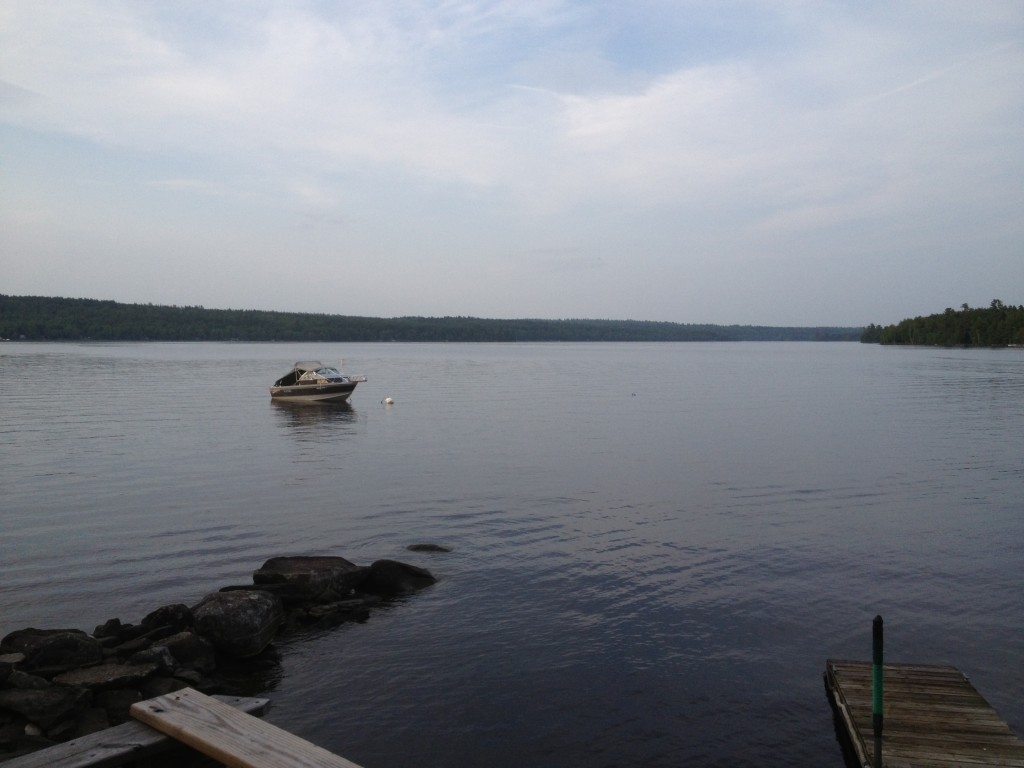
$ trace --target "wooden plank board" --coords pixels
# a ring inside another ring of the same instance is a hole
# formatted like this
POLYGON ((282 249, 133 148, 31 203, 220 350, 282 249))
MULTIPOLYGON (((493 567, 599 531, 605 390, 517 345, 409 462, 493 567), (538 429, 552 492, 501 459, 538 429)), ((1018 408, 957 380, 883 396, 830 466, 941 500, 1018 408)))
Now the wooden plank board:
MULTIPOLYGON (((3 768, 113 768, 157 754, 176 742, 168 736, 140 722, 134 720, 3 762, 3 768)), ((268 704, 268 699, 218 696, 216 700, 249 716, 263 714, 268 704)))
POLYGON ((232 768, 359 768, 359 766, 278 727, 240 712, 192 689, 186 689, 134 704, 130 711, 133 717, 232 768))
MULTIPOLYGON (((884 693, 883 766, 915 768, 986 768, 991 765, 1006 768, 1024 768, 1024 744, 959 670, 950 666, 888 664, 884 666, 884 693)), ((872 707, 872 665, 868 662, 827 660, 825 674, 826 684, 861 765, 871 767, 873 758, 872 707)))

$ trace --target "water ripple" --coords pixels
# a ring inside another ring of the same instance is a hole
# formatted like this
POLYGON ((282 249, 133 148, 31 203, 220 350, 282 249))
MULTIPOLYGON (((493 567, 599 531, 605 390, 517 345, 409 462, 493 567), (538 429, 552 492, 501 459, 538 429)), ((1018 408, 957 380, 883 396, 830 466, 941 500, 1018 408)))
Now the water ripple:
POLYGON ((883 612, 896 655, 903 659, 960 665, 1018 730, 1024 726, 1021 690, 1024 530, 1020 501, 1024 487, 1024 365, 993 350, 882 350, 853 345, 355 345, 345 356, 370 376, 347 409, 278 409, 265 389, 295 359, 330 357, 317 345, 14 345, 0 356, 0 457, 3 632, 27 625, 91 627, 115 615, 134 622, 161 603, 190 602, 225 584, 243 583, 268 556, 308 552, 340 555, 361 563, 388 556, 426 566, 441 578, 434 588, 380 607, 368 622, 284 639, 271 719, 360 763, 382 768, 409 764, 515 766, 842 765, 820 679, 826 656, 866 657, 872 616, 883 612), (43 396, 16 383, 57 367, 76 385, 43 396), (449 554, 410 553, 404 546, 421 540, 446 544, 449 554), (608 376, 609 359, 635 373, 628 383, 608 376))

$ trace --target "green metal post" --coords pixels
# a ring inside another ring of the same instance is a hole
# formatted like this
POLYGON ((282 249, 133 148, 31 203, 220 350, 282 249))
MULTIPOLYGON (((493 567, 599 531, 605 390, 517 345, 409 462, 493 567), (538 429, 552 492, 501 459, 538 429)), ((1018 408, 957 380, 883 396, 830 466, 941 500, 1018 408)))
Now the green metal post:
POLYGON ((883 621, 881 616, 877 615, 873 621, 872 706, 872 725, 874 740, 874 768, 882 768, 883 699, 883 621))

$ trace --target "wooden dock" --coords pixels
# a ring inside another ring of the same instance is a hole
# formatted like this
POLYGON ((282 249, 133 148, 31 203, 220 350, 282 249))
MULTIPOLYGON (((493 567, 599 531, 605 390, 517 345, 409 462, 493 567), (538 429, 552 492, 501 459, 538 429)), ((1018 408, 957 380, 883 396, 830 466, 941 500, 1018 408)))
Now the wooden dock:
MULTIPOLYGON (((1024 768, 1024 744, 959 670, 950 666, 884 664, 884 718, 882 760, 883 768, 984 768, 990 766, 1005 768, 1024 768)), ((832 702, 844 726, 859 765, 873 768, 872 687, 872 664, 867 662, 827 660, 825 678, 832 702)))
POLYGON ((231 768, 359 768, 359 766, 274 725, 252 717, 193 689, 187 688, 175 692, 134 704, 130 710, 133 717, 231 768))

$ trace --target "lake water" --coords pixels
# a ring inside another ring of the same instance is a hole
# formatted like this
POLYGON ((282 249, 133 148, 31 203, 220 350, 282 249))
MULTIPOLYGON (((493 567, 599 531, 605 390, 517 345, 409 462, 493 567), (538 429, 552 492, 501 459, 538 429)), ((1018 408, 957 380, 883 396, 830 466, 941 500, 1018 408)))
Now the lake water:
POLYGON ((266 558, 281 554, 335 554, 361 564, 389 557, 427 567, 441 580, 434 587, 376 610, 368 621, 290 638, 279 645, 280 665, 269 672, 270 720, 368 768, 547 766, 843 766, 821 677, 826 657, 870 659, 872 617, 886 619, 886 660, 958 665, 1020 735, 1024 726, 1024 351, 884 348, 853 343, 529 344, 0 344, 0 635, 27 626, 92 628, 113 616, 135 622, 159 604, 194 601, 224 585, 243 583, 266 558), (271 403, 267 387, 299 358, 335 363, 343 354, 348 372, 366 374, 349 407, 287 407, 271 403), (449 545, 451 554, 413 554, 404 547, 421 541, 449 545))

